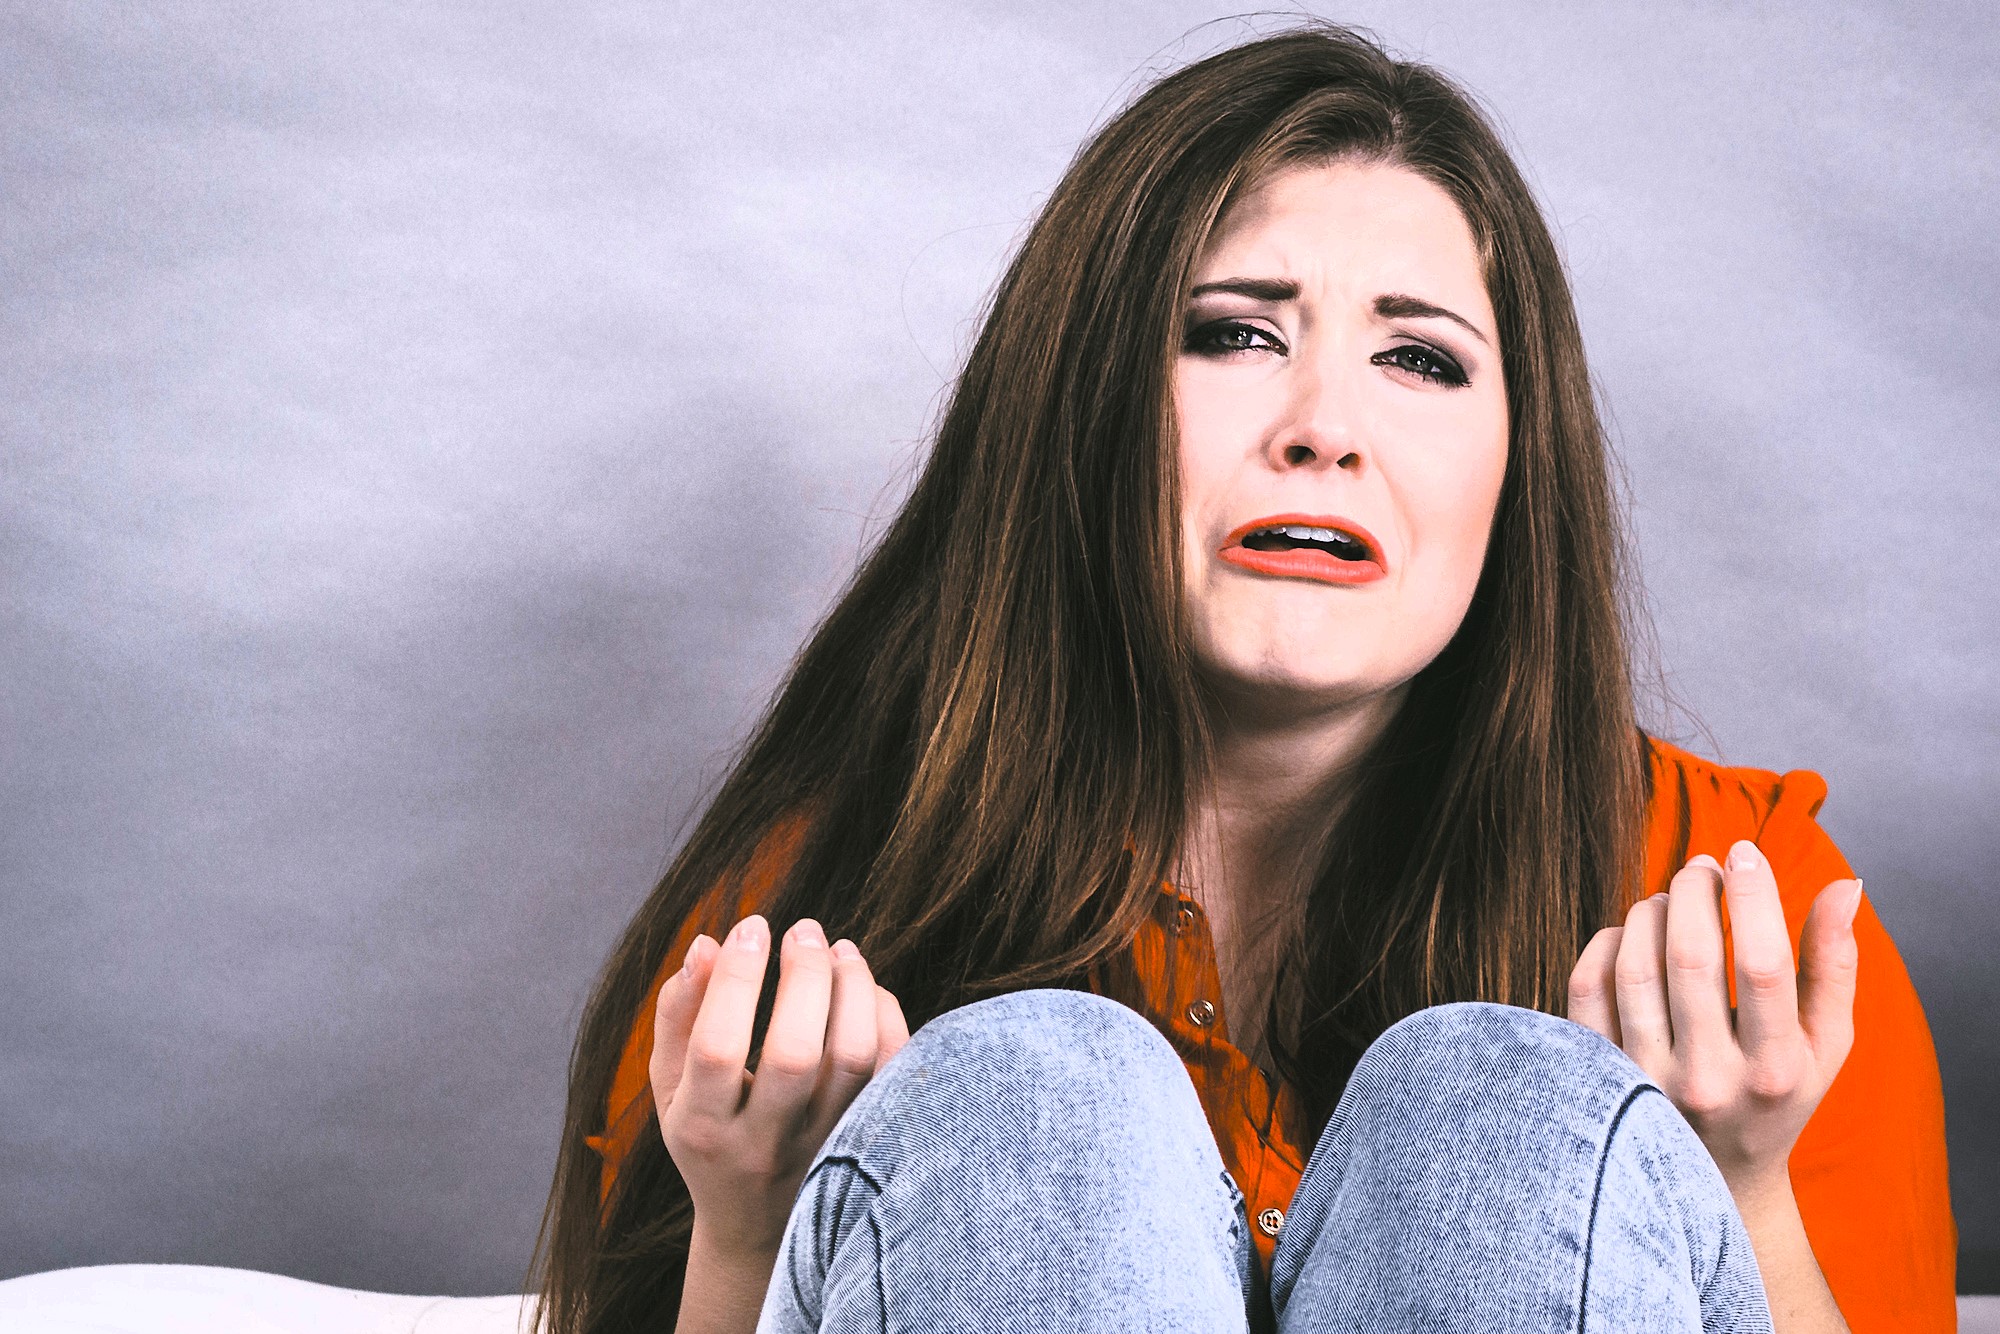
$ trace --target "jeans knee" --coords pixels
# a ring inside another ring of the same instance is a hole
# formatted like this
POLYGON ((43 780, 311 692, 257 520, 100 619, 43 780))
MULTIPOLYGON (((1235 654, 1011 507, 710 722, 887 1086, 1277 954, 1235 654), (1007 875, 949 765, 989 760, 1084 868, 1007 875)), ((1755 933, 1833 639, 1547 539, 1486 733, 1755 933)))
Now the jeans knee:
POLYGON ((1128 1006, 1093 993, 1049 988, 1007 993, 962 1006, 935 1017, 913 1034, 905 1051, 913 1051, 915 1064, 948 1064, 986 1078, 1003 1076, 1012 1081, 1030 1080, 1048 1086, 1112 1084, 1185 1072, 1170 1043, 1142 1016, 1128 1006))
POLYGON ((1459 1002, 1431 1007, 1402 1018, 1383 1032, 1366 1050, 1349 1083, 1352 1095, 1371 1101, 1390 1100, 1415 1115, 1430 1102, 1462 1107, 1470 1102, 1516 1106, 1526 1116, 1566 1103, 1572 1111, 1590 1109, 1613 1110, 1646 1076, 1621 1050, 1594 1032, 1560 1017, 1519 1007, 1480 1002, 1459 1002))
POLYGON ((1223 1329, 1240 1322, 1251 1248, 1241 1203, 1189 1077, 1172 1045, 1138 1013, 1114 1001, 1071 990, 1026 990, 980 1001, 936 1016, 865 1086, 805 1179, 764 1315, 785 1303, 788 1329, 935 1328, 1013 1330, 1126 1328, 1138 1303, 1151 1308, 1155 1328, 1223 1329))
POLYGON ((1172 1045, 1135 1010, 1094 994, 1053 989, 1031 989, 982 1000, 941 1014, 922 1026, 862 1091, 822 1154, 859 1156, 870 1171, 885 1171, 911 1156, 989 1161, 999 1156, 1076 1152, 1089 1159, 1091 1146, 1123 1145, 1148 1134, 1212 1145, 1192 1083, 1172 1045))

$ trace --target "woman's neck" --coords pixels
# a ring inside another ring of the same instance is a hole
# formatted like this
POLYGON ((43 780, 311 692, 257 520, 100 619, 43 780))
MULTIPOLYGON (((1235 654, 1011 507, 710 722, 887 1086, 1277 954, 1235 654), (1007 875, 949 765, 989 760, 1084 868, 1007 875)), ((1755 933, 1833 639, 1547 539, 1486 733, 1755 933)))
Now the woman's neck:
POLYGON ((1212 749, 1208 788, 1193 804, 1181 866, 1184 883, 1233 904, 1259 902, 1275 897, 1283 886, 1303 891, 1324 857, 1322 842, 1332 818, 1349 795, 1356 767, 1400 706, 1405 690, 1399 689, 1336 708, 1290 714, 1217 703, 1208 717, 1212 749))
POLYGON ((1263 1013, 1291 924, 1326 854, 1325 838, 1337 812, 1351 794, 1356 767, 1402 703, 1400 690, 1339 709, 1291 717, 1218 705, 1211 715, 1212 761, 1208 790, 1193 808, 1176 883, 1201 903, 1213 933, 1231 1039, 1261 1064, 1263 1013))

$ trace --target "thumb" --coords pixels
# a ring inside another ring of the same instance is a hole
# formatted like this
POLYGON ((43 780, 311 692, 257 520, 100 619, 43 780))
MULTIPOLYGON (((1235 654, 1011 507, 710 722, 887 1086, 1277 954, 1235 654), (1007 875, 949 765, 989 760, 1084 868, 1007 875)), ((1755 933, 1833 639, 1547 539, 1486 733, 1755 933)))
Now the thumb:
POLYGON ((910 1035, 906 1020, 898 1000, 887 989, 877 986, 878 1053, 876 1067, 878 1073, 909 1039, 910 1035))
POLYGON ((1824 888, 1815 900, 1802 930, 1799 975, 1800 1021, 1822 1072, 1829 1081, 1844 1061, 1852 1042, 1858 954, 1853 928, 1864 888, 1860 879, 1836 881, 1824 888))

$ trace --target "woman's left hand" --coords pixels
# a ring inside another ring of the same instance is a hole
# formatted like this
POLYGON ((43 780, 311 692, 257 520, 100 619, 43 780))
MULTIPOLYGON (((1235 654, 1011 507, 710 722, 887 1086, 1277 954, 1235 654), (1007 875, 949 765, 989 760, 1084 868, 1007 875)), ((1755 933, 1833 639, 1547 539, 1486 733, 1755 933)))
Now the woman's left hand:
POLYGON ((1852 927, 1862 891, 1859 880, 1837 880, 1820 891, 1804 924, 1796 972, 1779 890, 1767 861, 1751 841, 1733 845, 1725 869, 1703 854, 1673 877, 1668 891, 1642 899, 1632 907, 1623 926, 1600 930, 1584 949, 1568 984, 1568 1017, 1617 1043, 1682 1111, 1714 1158, 1740 1207, 1776 1189, 1790 1195, 1787 1163, 1792 1146, 1843 1063, 1852 1043, 1857 951, 1852 927), (1731 948, 1725 949, 1718 893, 1729 909, 1731 948), (1738 1000, 1732 1014, 1729 995, 1730 953, 1738 1000))

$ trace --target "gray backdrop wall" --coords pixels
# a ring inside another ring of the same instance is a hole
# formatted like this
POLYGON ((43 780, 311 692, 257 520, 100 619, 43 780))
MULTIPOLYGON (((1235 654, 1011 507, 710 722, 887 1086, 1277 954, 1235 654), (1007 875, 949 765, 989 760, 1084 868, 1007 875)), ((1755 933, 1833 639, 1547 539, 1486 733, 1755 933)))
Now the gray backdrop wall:
MULTIPOLYGON (((553 1157, 568 1042, 592 973, 794 649, 898 498, 996 267, 1085 134, 1151 75, 1248 34, 1209 3, 898 3, 765 8, 611 3, 15 3, 0 36, 0 563, 0 802, 0 1275, 102 1261, 201 1261, 393 1291, 498 1292, 519 1284, 553 1157)), ((1458 74, 1497 108, 1561 234, 1635 498, 1636 531, 1672 687, 1688 708, 1675 733, 1731 762, 1826 773, 1825 822, 1864 874, 1926 1000, 1944 1067, 1968 1286, 2000 1289, 2000 1032, 1993 1017, 2000 746, 2000 299, 2000 41, 1985 6, 1367 3, 1326 9, 1458 74)))

